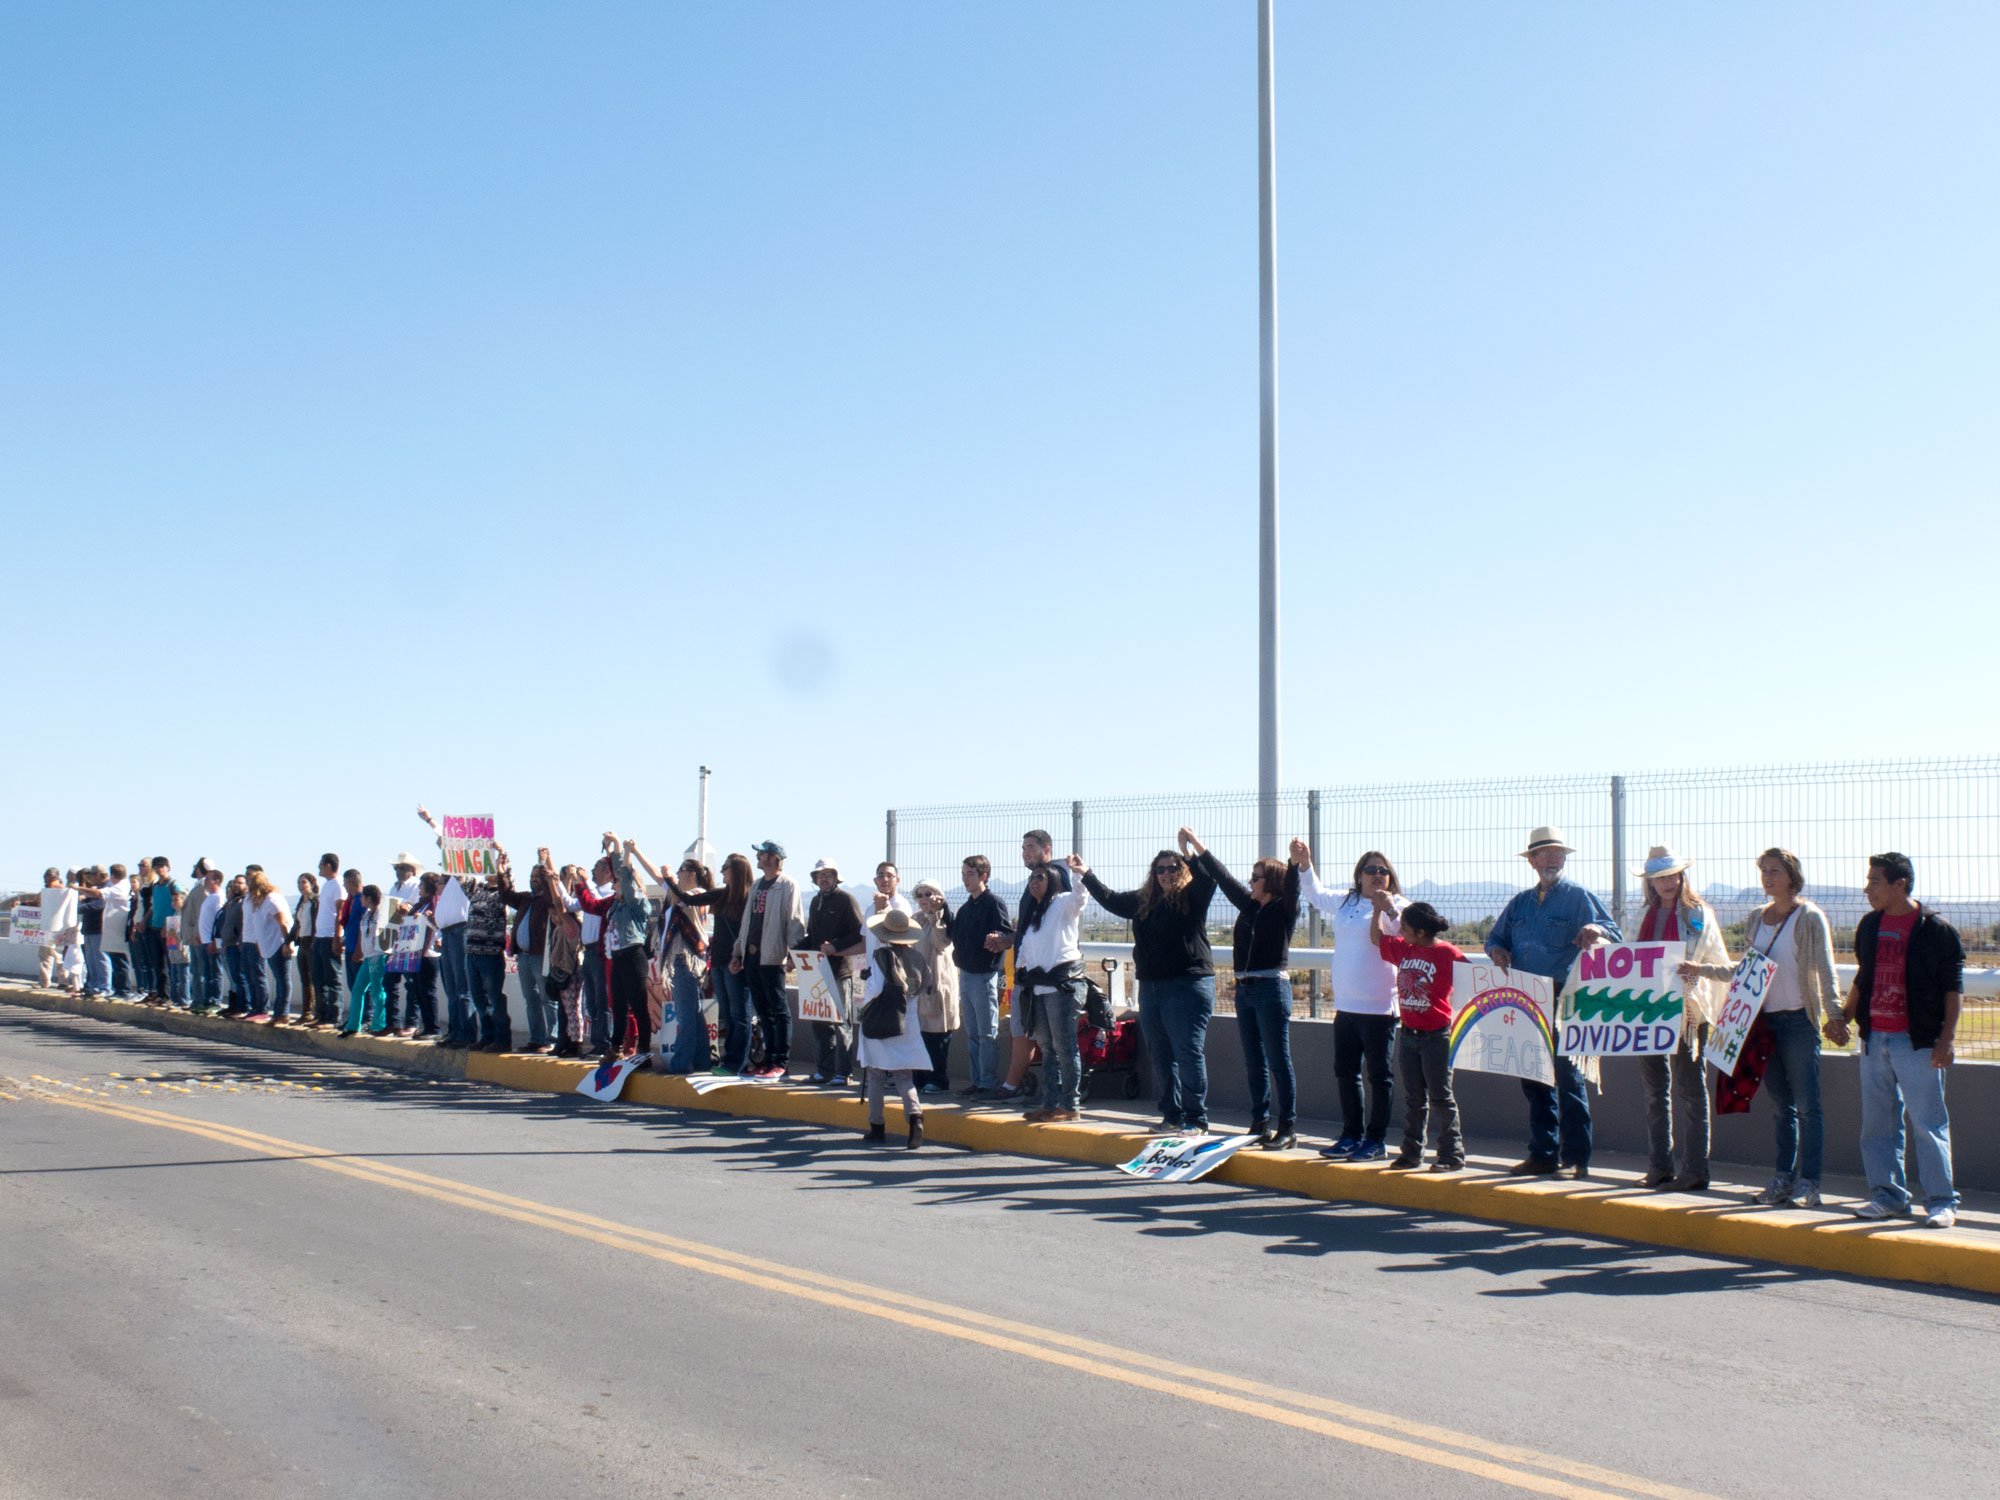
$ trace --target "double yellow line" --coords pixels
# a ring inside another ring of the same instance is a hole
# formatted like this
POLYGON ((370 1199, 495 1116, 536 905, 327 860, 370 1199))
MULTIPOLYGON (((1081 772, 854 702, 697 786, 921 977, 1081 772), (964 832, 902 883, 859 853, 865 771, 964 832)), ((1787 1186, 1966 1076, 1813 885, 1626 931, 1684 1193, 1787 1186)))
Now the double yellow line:
POLYGON ((175 1130, 267 1158, 295 1160, 314 1168, 553 1232, 766 1291, 870 1317, 1528 1491, 1573 1500, 1714 1500, 1711 1496, 1606 1468, 1156 1357, 1066 1333, 868 1285, 326 1149, 117 1101, 38 1091, 38 1098, 137 1124, 175 1130))

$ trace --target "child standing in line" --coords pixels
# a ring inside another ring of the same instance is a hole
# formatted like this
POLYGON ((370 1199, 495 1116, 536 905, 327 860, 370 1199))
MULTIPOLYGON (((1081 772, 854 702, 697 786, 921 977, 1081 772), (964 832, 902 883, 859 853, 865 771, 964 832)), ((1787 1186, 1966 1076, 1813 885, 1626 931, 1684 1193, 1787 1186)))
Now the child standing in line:
POLYGON ((360 964, 342 1031, 343 1035, 353 1035, 364 1028, 371 1036, 385 1035, 387 1030, 386 958, 382 938, 382 893, 377 885, 365 885, 360 894, 362 913, 358 936, 360 964))
POLYGON ((1432 1171, 1462 1171, 1465 1161, 1457 1105, 1452 1091, 1448 1035, 1452 1014, 1453 965, 1465 958, 1464 952, 1439 938, 1449 925, 1429 902, 1412 903, 1398 914, 1386 892, 1374 897, 1369 939, 1378 946, 1382 958, 1394 966, 1401 1027, 1397 1048, 1398 1068, 1407 1103, 1405 1133, 1400 1152, 1389 1166, 1408 1171, 1421 1165, 1431 1110, 1439 1113, 1439 1138, 1432 1171))

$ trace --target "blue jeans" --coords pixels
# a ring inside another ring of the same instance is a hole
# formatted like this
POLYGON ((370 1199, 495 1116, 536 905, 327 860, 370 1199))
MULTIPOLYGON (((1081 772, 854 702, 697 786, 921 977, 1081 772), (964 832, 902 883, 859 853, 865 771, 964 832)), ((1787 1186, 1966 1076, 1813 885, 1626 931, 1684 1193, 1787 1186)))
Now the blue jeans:
POLYGON ((1592 1149, 1592 1126, 1585 1078, 1569 1057, 1559 1055, 1554 1058, 1555 1087, 1523 1079, 1522 1087, 1529 1104, 1529 1156, 1539 1161, 1558 1161, 1560 1165, 1588 1167, 1592 1149), (1560 1128, 1560 1153, 1557 1145, 1560 1128))
POLYGON ((222 989, 222 980, 219 956, 209 951, 207 945, 199 944, 192 951, 192 1000, 195 1005, 213 1006, 219 1003, 222 989))
POLYGON ((237 946, 238 961, 235 973, 240 976, 247 999, 249 1014, 262 1014, 267 1012, 270 1004, 265 965, 260 950, 253 944, 241 944, 237 946))
POLYGON ((441 949, 439 968, 444 993, 446 1017, 445 1035, 448 1042, 458 1045, 470 1045, 475 1036, 469 975, 465 947, 465 924, 461 923, 439 930, 441 949))
POLYGON ((1394 1083, 1392 1060, 1398 1022, 1395 1016, 1336 1011, 1333 1033, 1334 1068, 1343 1121, 1341 1138, 1385 1142, 1393 1107, 1394 1083), (1366 1085, 1364 1108, 1364 1073, 1366 1085))
POLYGON ((1292 997, 1288 978, 1247 978, 1237 981, 1235 1003, 1240 1040, 1246 1066, 1251 1114, 1254 1121, 1269 1122, 1273 1117, 1270 1109, 1272 1077, 1276 1084, 1276 1121, 1286 1126, 1295 1125, 1297 1116, 1295 1075, 1290 1050, 1289 1025, 1292 997))
POLYGON ((332 937, 317 937, 312 940, 312 968, 317 1009, 314 1019, 330 1024, 341 1018, 342 984, 337 957, 339 939, 332 937))
POLYGON ((85 972, 84 994, 89 995, 107 995, 110 990, 110 972, 107 957, 104 952, 101 933, 85 933, 83 937, 85 972))
POLYGON ((1157 1073, 1160 1104, 1164 1118, 1192 1132, 1207 1127, 1205 1037, 1214 1006, 1215 988, 1213 976, 1183 977, 1138 982, 1140 1024, 1157 1073))
POLYGON ((466 954, 466 961, 471 979, 473 1003, 477 1012, 479 1041, 481 1045, 504 1043, 511 1046, 511 1025, 504 988, 505 974, 505 956, 499 953, 466 954))
POLYGON ((266 959, 270 973, 270 1009, 274 1019, 284 1019, 289 1012, 290 980, 290 961, 283 957, 282 947, 266 959))
POLYGON ((170 961, 168 965, 168 996, 173 1003, 184 1008, 189 1004, 189 981, 192 963, 175 962, 170 961))
POLYGON ((669 1059, 668 1071, 683 1074, 706 1071, 713 1066, 707 1027, 701 1004, 700 984, 686 958, 676 957, 669 975, 676 1029, 675 1039, 669 1059))
POLYGON ((983 973, 959 971, 959 990, 967 1042, 970 1082, 977 1089, 997 1088, 999 1081, 998 1012, 998 985, 1001 975, 996 971, 983 973))
POLYGON ((384 957, 377 955, 361 961, 355 981, 349 990, 348 1011, 342 1026, 343 1032, 378 1031, 387 1028, 386 990, 383 980, 386 973, 384 957))
POLYGON ((217 955, 228 980, 229 1008, 240 1013, 246 1010, 246 994, 241 959, 241 950, 236 944, 219 946, 217 955))
POLYGON ((157 935, 148 928, 141 927, 135 932, 131 944, 131 955, 137 979, 137 987, 140 993, 148 996, 158 993, 161 987, 155 976, 155 967, 153 941, 157 935))
POLYGON ((1775 1043, 1768 1062, 1763 1087, 1774 1105, 1777 1173, 1795 1183, 1802 1180, 1818 1183, 1822 1169, 1824 1134, 1820 1084, 1820 1035, 1807 1011, 1801 1009, 1766 1013, 1762 1018, 1775 1043))
POLYGON ((1861 1106, 1860 1150, 1873 1199, 1899 1213, 1911 1202, 1905 1175, 1905 1108, 1915 1129, 1914 1147, 1928 1211, 1957 1206, 1958 1199, 1953 1187, 1949 1122, 1946 1106, 1944 1071, 1933 1066, 1931 1048, 1913 1049, 1907 1033, 1875 1033, 1868 1038, 1860 1060, 1861 1106))
POLYGON ((1051 990, 1036 989, 1035 1001, 1035 1036, 1042 1048, 1042 1108, 1078 1110, 1081 1104, 1081 1064, 1078 1022, 1083 1000, 1082 980, 1059 983, 1051 990))
POLYGON ((531 1048, 550 1044, 552 1033, 549 1002, 543 987, 543 955, 517 952, 517 975, 522 993, 531 1048))
POLYGON ((601 942, 583 946, 579 962, 582 981, 581 994, 583 1012, 589 1027, 590 1051, 601 1054, 609 1046, 608 981, 605 954, 601 942))
POLYGON ((712 970, 718 1007, 718 1026, 721 1056, 719 1066, 741 1073, 747 1066, 750 1052, 752 1003, 747 972, 732 972, 725 958, 719 957, 712 970))
POLYGON ((132 993, 132 970, 129 952, 114 952, 107 954, 110 968, 111 994, 120 997, 125 997, 132 993))
MULTIPOLYGON (((421 1036, 434 1036, 437 1031, 435 998, 438 979, 438 962, 426 955, 421 960, 417 969, 402 976, 404 981, 401 987, 403 1011, 400 1025, 416 1028, 421 1036)), ((397 1025, 397 1016, 391 1011, 386 1018, 391 1026, 397 1025)))

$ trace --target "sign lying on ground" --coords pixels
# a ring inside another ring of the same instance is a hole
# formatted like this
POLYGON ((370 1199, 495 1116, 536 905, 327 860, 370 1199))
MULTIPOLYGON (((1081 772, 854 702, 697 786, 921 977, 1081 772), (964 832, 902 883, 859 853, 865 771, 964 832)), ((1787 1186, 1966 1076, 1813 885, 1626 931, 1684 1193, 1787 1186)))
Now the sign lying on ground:
POLYGON ((498 874, 498 848, 495 838, 494 818, 490 815, 448 815, 443 818, 440 841, 443 874, 463 878, 484 877, 498 874))
POLYGON ((39 945, 45 942, 40 905, 34 901, 16 905, 11 910, 10 940, 14 943, 39 945))
POLYGON ((1454 964, 1453 995, 1462 1001, 1449 1030, 1449 1057, 1452 1068, 1510 1076, 1554 1086, 1554 983, 1550 978, 1470 959, 1454 964))
POLYGON ((634 1056, 593 1068, 579 1081, 576 1092, 596 1100, 608 1101, 617 1099, 631 1074, 651 1062, 651 1053, 641 1052, 634 1056))
POLYGON ((1724 1075, 1733 1074, 1754 1023, 1761 1009, 1778 966, 1776 962, 1754 950, 1749 951, 1735 969, 1720 1015, 1712 1027, 1707 1047, 1707 1058, 1724 1075))
POLYGON ((1249 1135, 1219 1136, 1166 1136, 1151 1140, 1133 1160, 1119 1165, 1118 1170, 1140 1180, 1154 1182, 1188 1182, 1202 1177, 1257 1138, 1249 1135))
POLYGON ((843 987, 834 973, 831 961, 822 955, 808 950, 791 950, 795 962, 799 1017, 805 1020, 836 1023, 847 1020, 843 987))
POLYGON ((1673 1053, 1680 1040, 1685 1002, 1678 967, 1685 955, 1681 942, 1606 943, 1580 953, 1558 1002, 1558 1052, 1571 1057, 1659 1056, 1673 1053))

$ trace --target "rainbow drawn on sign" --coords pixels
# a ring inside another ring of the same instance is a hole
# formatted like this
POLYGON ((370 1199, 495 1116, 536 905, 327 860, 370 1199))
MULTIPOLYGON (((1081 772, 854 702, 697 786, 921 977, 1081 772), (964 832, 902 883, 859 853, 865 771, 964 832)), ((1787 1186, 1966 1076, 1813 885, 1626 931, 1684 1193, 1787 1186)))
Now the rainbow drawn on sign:
POLYGON ((1555 1052, 1555 1039, 1548 1019, 1527 993, 1510 985, 1483 991, 1460 1010, 1453 1020, 1449 1034, 1449 1056, 1454 1065, 1465 1034, 1482 1019, 1496 1011, 1513 1009, 1527 1016, 1552 1057, 1555 1052))

